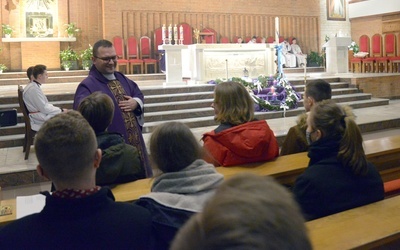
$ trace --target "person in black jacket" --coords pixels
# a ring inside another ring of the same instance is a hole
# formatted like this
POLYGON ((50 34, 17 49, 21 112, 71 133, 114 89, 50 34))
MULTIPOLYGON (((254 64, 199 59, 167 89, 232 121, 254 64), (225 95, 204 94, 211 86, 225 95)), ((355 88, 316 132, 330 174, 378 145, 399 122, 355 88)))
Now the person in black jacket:
POLYGON ((70 111, 66 113, 61 113, 46 121, 36 135, 35 147, 38 163, 37 170, 40 176, 46 177, 53 181, 56 191, 51 194, 46 193, 46 204, 41 212, 24 217, 4 227, 0 232, 0 245, 2 250, 9 249, 153 249, 153 243, 150 213, 143 208, 132 204, 115 202, 112 194, 109 189, 96 186, 95 181, 96 171, 101 161, 101 150, 97 148, 96 138, 93 130, 87 121, 77 111, 70 111))
POLYGON ((362 136, 350 110, 345 110, 337 104, 330 100, 325 100, 313 106, 307 120, 307 132, 306 137, 310 144, 308 154, 310 159, 308 167, 303 174, 298 177, 293 188, 294 195, 301 207, 304 215, 307 220, 311 220, 384 199, 384 192, 383 183, 378 171, 373 164, 367 161, 362 142, 362 136))
POLYGON ((96 135, 98 146, 102 151, 102 160, 99 168, 96 173, 96 184, 102 186, 129 182, 153 176, 151 172, 147 173, 138 151, 136 147, 125 143, 123 136, 121 134, 114 132, 108 132, 107 129, 113 119, 114 111, 114 104, 111 98, 106 94, 99 92, 94 92, 82 100, 78 107, 78 110, 89 123, 94 130, 96 135))

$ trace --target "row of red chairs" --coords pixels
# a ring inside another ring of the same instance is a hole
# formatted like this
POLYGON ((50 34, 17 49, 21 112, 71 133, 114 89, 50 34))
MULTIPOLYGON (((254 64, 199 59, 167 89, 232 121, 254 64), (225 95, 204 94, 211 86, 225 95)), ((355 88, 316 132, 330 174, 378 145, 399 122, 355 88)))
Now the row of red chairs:
MULTIPOLYGON (((384 72, 400 72, 400 51, 397 51, 396 35, 392 33, 386 34, 383 39, 381 34, 376 34, 371 37, 372 42, 370 47, 370 38, 366 35, 362 35, 359 39, 359 44, 360 52, 367 52, 368 54, 366 58, 360 57, 355 57, 350 60, 351 64, 351 72, 355 72, 357 67, 359 72, 377 72, 375 73, 384 72)), ((400 40, 400 33, 397 38, 400 40)))
POLYGON ((119 66, 125 66, 126 72, 128 74, 133 74, 135 67, 138 67, 141 74, 143 74, 143 67, 146 75, 148 72, 148 67, 152 66, 154 70, 154 73, 158 73, 157 68, 158 60, 153 58, 152 57, 153 53, 152 52, 151 40, 149 37, 145 36, 140 37, 139 44, 136 38, 132 36, 128 37, 126 45, 124 40, 121 36, 117 36, 113 38, 113 43, 118 57, 117 64, 117 70, 119 70, 119 66))

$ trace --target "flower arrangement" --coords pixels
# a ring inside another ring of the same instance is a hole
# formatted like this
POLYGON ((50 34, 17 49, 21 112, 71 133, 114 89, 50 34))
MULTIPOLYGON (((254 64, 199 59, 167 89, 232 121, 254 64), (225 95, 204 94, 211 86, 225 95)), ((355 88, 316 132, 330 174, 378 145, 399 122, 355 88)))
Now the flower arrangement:
POLYGON ((71 61, 64 61, 62 62, 62 66, 67 72, 69 70, 72 65, 71 61))
MULTIPOLYGON (((256 79, 252 79, 247 77, 238 78, 240 77, 233 77, 229 80, 233 81, 238 82, 244 85, 249 92, 254 101, 258 106, 255 111, 276 111, 297 108, 297 102, 301 99, 301 95, 295 91, 289 82, 285 78, 280 76, 280 73, 275 76, 271 76, 261 75, 256 79)), ((222 82, 227 81, 227 79, 219 79, 213 80, 208 83, 214 84, 218 84, 222 82)))
POLYGON ((352 43, 348 46, 349 50, 352 50, 354 54, 357 54, 359 51, 359 45, 357 45, 353 40, 352 43))
POLYGON ((61 61, 74 61, 78 60, 78 56, 74 50, 72 48, 68 47, 67 49, 61 51, 60 53, 60 57, 61 61))
POLYGON ((65 24, 66 27, 65 30, 67 32, 68 36, 72 37, 73 36, 78 32, 81 30, 75 26, 77 25, 74 23, 68 23, 70 24, 65 24))
POLYGON ((13 30, 11 26, 7 24, 2 24, 2 26, 3 34, 7 35, 11 35, 13 32, 13 30))

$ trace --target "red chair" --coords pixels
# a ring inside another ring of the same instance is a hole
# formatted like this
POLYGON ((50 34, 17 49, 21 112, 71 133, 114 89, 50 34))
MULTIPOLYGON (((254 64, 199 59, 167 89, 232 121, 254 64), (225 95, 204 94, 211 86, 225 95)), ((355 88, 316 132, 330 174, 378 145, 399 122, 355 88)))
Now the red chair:
POLYGON ((129 63, 129 67, 131 74, 134 74, 134 69, 135 67, 139 67, 139 70, 140 74, 143 74, 143 67, 144 61, 140 59, 139 60, 139 55, 137 39, 134 37, 132 36, 128 38, 127 43, 127 58, 129 63))
POLYGON ((158 60, 152 58, 152 54, 151 39, 147 36, 142 36, 140 39, 140 59, 142 59, 144 63, 145 73, 146 75, 148 71, 148 66, 153 66, 154 68, 154 73, 157 73, 157 66, 158 60))
POLYGON ((399 70, 400 60, 400 56, 396 56, 396 37, 395 35, 391 33, 392 34, 387 34, 385 37, 385 53, 388 58, 389 66, 389 72, 396 72, 399 70))
POLYGON ((370 52, 370 40, 368 36, 366 35, 362 35, 364 36, 360 37, 360 51, 362 51, 361 41, 362 37, 367 40, 367 50, 362 52, 365 52, 369 53, 368 57, 363 59, 362 60, 362 72, 374 72, 374 67, 375 59, 370 52))
POLYGON ((289 44, 292 44, 292 40, 295 38, 292 36, 287 39, 287 40, 289 44))
POLYGON ((214 30, 210 28, 205 28, 200 32, 203 33, 207 33, 211 34, 212 32, 212 35, 204 35, 204 38, 201 39, 204 40, 206 44, 213 43, 217 43, 217 32, 214 30))
POLYGON ((271 36, 269 36, 266 40, 267 43, 274 43, 275 42, 275 38, 271 36))
MULTIPOLYGON (((363 71, 363 58, 355 57, 350 60, 350 70, 351 72, 355 72, 356 65, 357 67, 359 72, 362 73, 363 71)), ((369 37, 366 35, 362 35, 359 39, 359 48, 360 52, 365 52, 369 53, 369 37)))
POLYGON ((193 44, 193 30, 191 26, 187 23, 181 23, 179 24, 178 25, 178 29, 179 29, 181 25, 183 28, 184 37, 183 42, 184 45, 188 45, 193 44))
POLYGON ((261 43, 262 41, 262 37, 258 36, 256 39, 256 43, 261 43))
POLYGON ((285 40, 283 36, 279 36, 279 43, 281 43, 285 40))
POLYGON ((375 60, 376 72, 384 72, 388 72, 388 57, 384 56, 383 53, 382 38, 381 34, 376 34, 372 36, 372 54, 375 60))
POLYGON ((249 36, 245 37, 244 42, 247 43, 253 38, 251 37, 247 37, 249 36))
POLYGON ((241 36, 234 36, 232 40, 232 43, 238 43, 238 38, 241 36))
POLYGON ((229 41, 229 38, 227 37, 221 37, 220 39, 220 43, 223 44, 231 43, 229 41))
POLYGON ((113 43, 116 53, 116 54, 118 57, 116 68, 117 71, 119 71, 119 66, 125 66, 126 72, 124 73, 129 74, 129 66, 128 68, 129 63, 127 59, 125 57, 125 52, 124 41, 121 36, 117 36, 113 38, 113 43))

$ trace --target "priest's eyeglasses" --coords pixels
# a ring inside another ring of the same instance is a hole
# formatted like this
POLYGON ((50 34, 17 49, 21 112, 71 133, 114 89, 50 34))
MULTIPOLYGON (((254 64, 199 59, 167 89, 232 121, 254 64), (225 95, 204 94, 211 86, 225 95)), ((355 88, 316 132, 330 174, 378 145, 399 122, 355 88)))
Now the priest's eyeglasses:
POLYGON ((116 61, 120 58, 118 56, 104 57, 100 57, 94 56, 94 57, 99 59, 105 62, 105 63, 109 63, 112 59, 112 61, 116 61))

